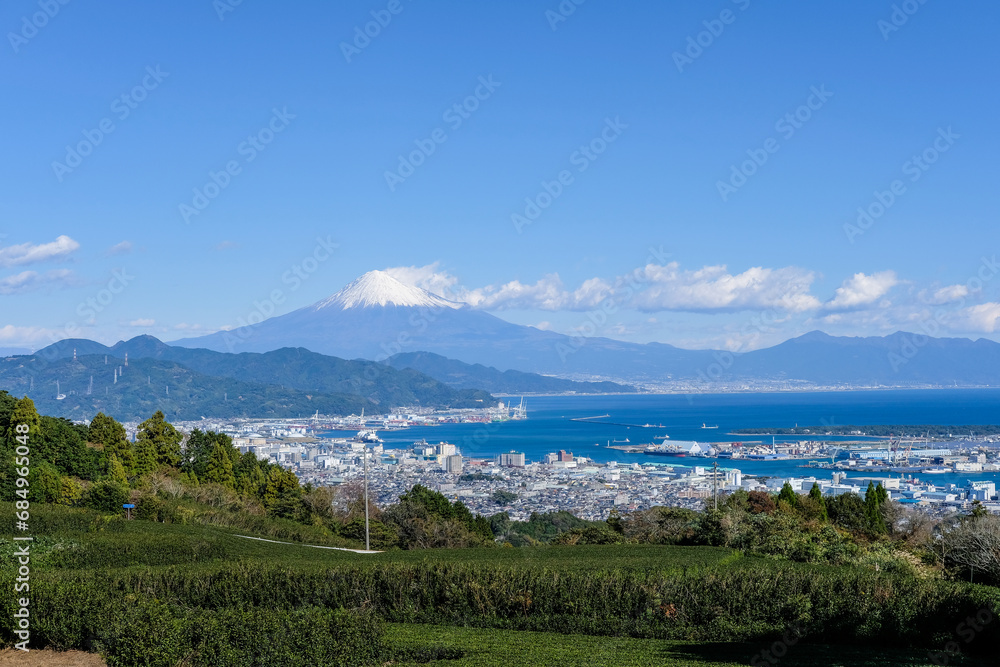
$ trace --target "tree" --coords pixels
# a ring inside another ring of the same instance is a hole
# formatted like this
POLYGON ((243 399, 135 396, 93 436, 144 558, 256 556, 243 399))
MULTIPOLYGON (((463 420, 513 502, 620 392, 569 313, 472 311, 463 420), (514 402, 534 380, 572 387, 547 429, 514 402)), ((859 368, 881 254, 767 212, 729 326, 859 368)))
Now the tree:
POLYGON ((828 512, 825 499, 819 486, 815 481, 809 492, 809 498, 811 498, 819 508, 819 519, 826 522, 828 518, 828 512))
POLYGON ((400 545, 404 548, 461 547, 494 543, 494 534, 489 520, 481 516, 474 516, 462 502, 451 503, 444 495, 418 484, 400 496, 400 502, 390 508, 383 515, 388 522, 396 527, 400 545))
POLYGON ((228 435, 211 431, 203 432, 195 428, 190 435, 185 443, 183 459, 181 466, 182 470, 194 474, 200 478, 204 477, 208 469, 209 461, 213 454, 216 444, 221 445, 235 470, 235 466, 240 462, 240 453, 233 445, 232 440, 228 435))
POLYGON ((798 496, 791 486, 789 482, 786 481, 778 495, 778 506, 781 507, 782 500, 787 504, 789 508, 793 509, 797 508, 799 504, 799 500, 798 496))
POLYGON ((0 390, 0 445, 5 440, 9 422, 10 415, 13 410, 17 400, 5 390, 0 390))
POLYGON ((518 498, 518 494, 501 489, 497 489, 491 496, 491 500, 498 505, 508 505, 517 500, 518 498))
POLYGON ((935 549, 940 554, 945 565, 956 569, 963 578, 967 572, 969 580, 977 580, 982 583, 1000 584, 1000 517, 989 515, 974 517, 964 517, 942 532, 935 549))
POLYGON ((129 500, 129 491, 127 486, 111 480, 104 480, 94 485, 86 495, 84 502, 87 506, 101 511, 112 512, 121 512, 123 504, 129 500))
POLYGON ((723 501, 723 505, 728 508, 735 510, 749 511, 749 494, 744 488, 739 488, 727 495, 723 501))
POLYGON ((64 505, 75 505, 81 498, 83 490, 80 484, 71 477, 63 477, 59 498, 57 502, 64 505))
POLYGON ((865 502, 855 493, 845 493, 830 498, 827 502, 827 507, 830 519, 837 525, 848 530, 859 532, 867 531, 868 521, 865 502))
POLYGON ((127 435, 123 426, 111 417, 99 412, 90 423, 88 434, 88 440, 93 443, 102 445, 106 460, 110 460, 110 456, 115 456, 123 468, 127 477, 133 477, 136 473, 136 462, 133 452, 127 439, 127 435))
POLYGON ((769 514, 775 511, 777 507, 773 498, 770 494, 762 491, 750 491, 747 496, 747 505, 750 512, 754 514, 758 514, 762 513, 769 514))
POLYGON ((969 518, 977 518, 990 515, 989 511, 980 500, 976 499, 971 505, 969 514, 969 518))
POLYGON ((142 450, 147 458, 152 453, 156 464, 177 467, 181 461, 181 442, 183 437, 165 418, 161 411, 157 411, 148 419, 140 424, 136 440, 137 450, 142 450))
POLYGON ((204 479, 233 489, 235 485, 235 478, 232 461, 230 456, 223 444, 219 442, 215 442, 211 454, 208 459, 204 479))
POLYGON ((882 534, 886 533, 886 529, 885 520, 882 514, 881 507, 888 496, 880 482, 876 488, 873 482, 869 482, 864 501, 864 512, 867 520, 869 531, 874 534, 882 534))
POLYGON ((277 465, 268 464, 264 477, 263 489, 260 495, 260 499, 268 512, 276 516, 292 518, 305 511, 301 503, 301 488, 294 473, 284 469, 277 465))
POLYGON ((70 475, 89 480, 94 480, 104 472, 104 456, 102 452, 87 446, 88 428, 65 419, 41 415, 41 425, 44 435, 42 447, 33 448, 32 453, 34 457, 41 457, 53 463, 62 475, 70 475))
POLYGON ((36 441, 40 442, 42 436, 41 421, 34 404, 32 400, 26 396, 21 399, 17 399, 14 403, 8 418, 8 423, 5 435, 6 442, 12 447, 19 443, 18 436, 27 435, 29 442, 36 441), (29 428, 26 434, 22 428, 25 424, 29 428))
POLYGON ((62 489, 62 478, 54 465, 46 461, 40 461, 31 465, 29 478, 31 498, 34 502, 54 503, 59 500, 62 489))
POLYGON ((504 511, 490 517, 490 527, 497 540, 506 540, 512 525, 508 512, 504 511))
POLYGON ((124 485, 128 485, 128 480, 126 472, 122 464, 113 453, 108 459, 107 469, 108 469, 106 478, 124 485))
MULTIPOLYGON (((624 536, 639 543, 660 544, 678 544, 692 541, 699 521, 699 513, 689 509, 674 507, 655 506, 651 508, 630 513, 623 521, 624 536)), ((735 502, 746 501, 747 493, 743 490, 743 497, 735 502)), ((744 510, 729 509, 738 514, 744 510)))
POLYGON ((126 432, 123 426, 113 418, 100 411, 92 420, 88 429, 88 440, 93 443, 103 445, 105 448, 110 446, 127 440, 126 432))
POLYGON ((157 452, 156 443, 152 440, 148 438, 141 438, 136 440, 132 448, 135 474, 141 477, 147 476, 156 470, 157 466, 157 452))

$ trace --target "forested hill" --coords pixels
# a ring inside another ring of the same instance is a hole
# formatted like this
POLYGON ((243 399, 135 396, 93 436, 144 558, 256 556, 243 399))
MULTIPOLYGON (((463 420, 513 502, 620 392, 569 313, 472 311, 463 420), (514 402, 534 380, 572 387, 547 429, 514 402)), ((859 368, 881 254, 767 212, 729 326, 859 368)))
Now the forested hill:
POLYGON ((322 414, 359 414, 363 408, 371 412, 377 405, 363 397, 347 394, 310 393, 268 384, 238 381, 230 378, 207 376, 172 361, 130 358, 128 367, 123 366, 125 360, 103 355, 85 355, 48 361, 38 356, 23 356, 0 359, 0 387, 14 395, 31 397, 41 413, 77 420, 89 420, 95 413, 102 412, 123 421, 137 421, 160 409, 169 420, 195 420, 204 416, 221 418, 242 417, 278 418, 313 415, 317 410, 322 414))
POLYGON ((160 406, 170 419, 185 419, 186 415, 223 417, 241 415, 247 410, 261 417, 295 416, 301 414, 357 414, 365 406, 370 413, 403 405, 462 408, 487 406, 495 400, 487 391, 454 388, 412 369, 399 370, 371 361, 338 359, 299 348, 286 348, 265 353, 226 353, 169 346, 150 336, 140 336, 110 347, 88 340, 68 339, 44 348, 31 357, 0 358, 0 388, 19 395, 28 394, 52 414, 70 416, 69 404, 81 406, 71 413, 83 417, 101 410, 127 420, 126 414, 144 415, 160 406), (118 382, 145 384, 149 389, 123 394, 114 383, 114 364, 122 367, 127 353, 130 368, 146 368, 133 377, 120 378, 118 382), (67 399, 55 401, 57 379, 67 399), (77 361, 90 369, 85 372, 70 364, 76 351, 77 361), (87 396, 90 373, 94 373, 94 386, 87 396), (255 400, 262 410, 256 412, 255 400))

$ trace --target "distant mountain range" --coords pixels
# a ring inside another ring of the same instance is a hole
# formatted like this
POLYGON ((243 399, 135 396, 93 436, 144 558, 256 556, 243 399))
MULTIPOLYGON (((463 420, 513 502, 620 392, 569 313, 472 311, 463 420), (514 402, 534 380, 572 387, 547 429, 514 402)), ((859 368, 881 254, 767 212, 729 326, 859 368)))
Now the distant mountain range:
POLYGON ((578 382, 560 378, 512 370, 502 371, 479 364, 469 364, 428 352, 411 352, 392 356, 385 363, 397 369, 409 368, 423 373, 455 388, 480 388, 492 393, 505 394, 528 393, 574 393, 583 394, 606 393, 633 393, 638 391, 637 387, 610 382, 578 382))
POLYGON ((734 357, 726 376, 734 378, 799 379, 820 385, 845 384, 969 386, 1000 386, 1000 344, 986 339, 972 340, 964 338, 936 338, 901 332, 882 337, 834 337, 819 331, 814 331, 769 348, 758 350, 734 357))
POLYGON ((321 302, 244 328, 176 341, 175 345, 225 351, 268 351, 283 347, 302 347, 325 355, 385 361, 396 367, 399 358, 420 365, 454 387, 465 372, 428 357, 399 356, 423 351, 468 364, 571 378, 597 378, 644 384, 678 383, 707 388, 723 384, 790 382, 802 385, 903 386, 976 386, 1000 384, 1000 344, 986 339, 932 338, 904 333, 865 338, 831 337, 817 330, 769 348, 734 355, 726 351, 686 350, 662 343, 634 344, 592 335, 575 337, 515 324, 405 284, 382 271, 371 271, 321 302))

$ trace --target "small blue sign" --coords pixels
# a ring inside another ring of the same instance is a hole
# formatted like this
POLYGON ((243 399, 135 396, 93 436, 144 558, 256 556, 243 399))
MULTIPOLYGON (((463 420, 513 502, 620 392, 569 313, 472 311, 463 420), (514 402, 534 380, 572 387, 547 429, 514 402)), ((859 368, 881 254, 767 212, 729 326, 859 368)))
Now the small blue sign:
POLYGON ((131 509, 135 508, 135 505, 133 504, 123 504, 123 508, 127 509, 131 509))

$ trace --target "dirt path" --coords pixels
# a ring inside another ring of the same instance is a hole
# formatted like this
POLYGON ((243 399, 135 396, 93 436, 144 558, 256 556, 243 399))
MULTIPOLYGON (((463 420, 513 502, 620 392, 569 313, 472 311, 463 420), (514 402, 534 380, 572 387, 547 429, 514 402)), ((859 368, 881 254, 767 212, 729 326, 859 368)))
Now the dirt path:
POLYGON ((9 667, 106 667, 106 662, 97 654, 75 651, 62 652, 49 650, 33 650, 26 652, 14 649, 0 650, 0 666, 9 667))

